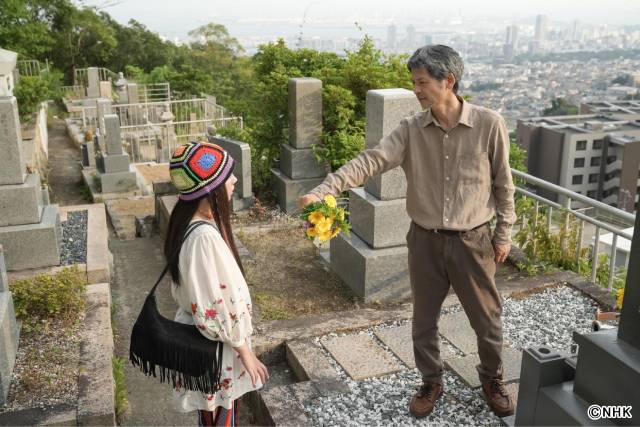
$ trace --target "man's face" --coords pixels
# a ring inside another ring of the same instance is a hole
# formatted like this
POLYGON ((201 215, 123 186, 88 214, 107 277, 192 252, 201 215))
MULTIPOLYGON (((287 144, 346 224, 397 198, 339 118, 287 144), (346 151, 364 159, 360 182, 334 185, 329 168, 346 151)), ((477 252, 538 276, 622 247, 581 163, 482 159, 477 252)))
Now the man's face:
POLYGON ((429 108, 443 101, 447 94, 447 79, 440 81, 436 79, 423 68, 418 68, 411 70, 411 74, 413 85, 413 90, 419 101, 423 109, 429 108))

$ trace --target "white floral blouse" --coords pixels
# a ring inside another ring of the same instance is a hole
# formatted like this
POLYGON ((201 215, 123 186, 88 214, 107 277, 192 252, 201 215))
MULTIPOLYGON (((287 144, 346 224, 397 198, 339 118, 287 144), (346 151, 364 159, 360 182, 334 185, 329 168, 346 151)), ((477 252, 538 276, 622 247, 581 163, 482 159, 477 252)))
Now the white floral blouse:
POLYGON ((214 226, 202 224, 194 230, 183 244, 179 257, 180 285, 172 284, 172 295, 179 307, 175 317, 175 321, 187 324, 194 324, 206 338, 224 342, 222 373, 223 388, 214 395, 208 395, 196 391, 174 390, 174 398, 178 410, 185 412, 197 410, 206 410, 213 411, 217 407, 231 408, 233 401, 246 393, 262 387, 259 377, 254 388, 241 360, 234 348, 246 343, 251 346, 250 336, 252 332, 251 314, 252 308, 248 287, 232 253, 213 222, 209 222, 214 226))

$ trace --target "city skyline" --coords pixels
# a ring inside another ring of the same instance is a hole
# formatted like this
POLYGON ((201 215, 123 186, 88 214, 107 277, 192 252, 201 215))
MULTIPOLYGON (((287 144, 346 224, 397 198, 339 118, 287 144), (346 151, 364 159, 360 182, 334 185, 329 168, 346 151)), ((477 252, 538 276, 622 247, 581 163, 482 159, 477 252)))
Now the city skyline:
POLYGON ((508 25, 527 22, 534 27, 537 15, 547 15, 550 25, 562 21, 568 23, 578 20, 588 25, 603 25, 603 13, 606 13, 606 23, 612 25, 637 25, 640 20, 640 2, 625 0, 613 2, 603 10, 602 3, 594 0, 557 2, 547 0, 521 3, 516 8, 512 2, 504 0, 487 0, 480 9, 471 0, 460 0, 455 6, 444 9, 442 4, 434 1, 419 2, 404 0, 399 0, 393 3, 356 0, 346 3, 332 0, 299 2, 291 0, 279 0, 267 3, 254 0, 241 0, 232 4, 213 1, 187 0, 175 3, 168 3, 161 8, 149 0, 76 0, 77 4, 99 7, 119 22, 125 24, 131 19, 141 22, 151 30, 171 40, 188 41, 188 31, 209 22, 225 24, 232 36, 243 38, 257 37, 263 35, 289 37, 300 32, 308 36, 331 37, 354 37, 363 32, 386 39, 387 26, 393 23, 399 26, 414 25, 418 31, 426 26, 451 29, 457 31, 462 23, 467 29, 500 26, 500 32, 508 25), (356 21, 363 31, 357 28, 356 21))

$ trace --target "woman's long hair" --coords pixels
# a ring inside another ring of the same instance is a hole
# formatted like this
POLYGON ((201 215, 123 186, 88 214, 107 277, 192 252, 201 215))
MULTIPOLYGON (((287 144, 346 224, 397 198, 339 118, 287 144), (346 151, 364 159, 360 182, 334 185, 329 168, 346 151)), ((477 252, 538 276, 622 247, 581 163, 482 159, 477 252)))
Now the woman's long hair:
MULTIPOLYGON (((166 259, 170 266, 169 270, 174 283, 179 286, 179 255, 181 248, 183 239, 189 224, 197 210, 202 197, 198 199, 190 201, 186 201, 179 199, 172 212, 169 221, 164 248, 164 254, 166 259)), ((215 222, 222 237, 231 251, 241 271, 244 273, 244 271, 232 233, 230 220, 231 206, 225 184, 223 184, 216 190, 205 195, 211 207, 214 217, 215 222)))

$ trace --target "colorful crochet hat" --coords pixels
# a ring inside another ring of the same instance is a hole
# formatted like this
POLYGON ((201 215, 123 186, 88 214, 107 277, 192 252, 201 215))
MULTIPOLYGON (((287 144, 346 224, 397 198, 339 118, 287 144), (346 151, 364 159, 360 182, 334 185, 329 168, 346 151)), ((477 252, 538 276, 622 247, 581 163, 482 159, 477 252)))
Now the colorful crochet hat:
POLYGON ((217 145, 205 142, 191 142, 177 147, 170 160, 170 175, 173 183, 180 193, 179 198, 187 201, 196 199, 215 190, 223 184, 232 173, 235 161, 224 149, 217 145))

